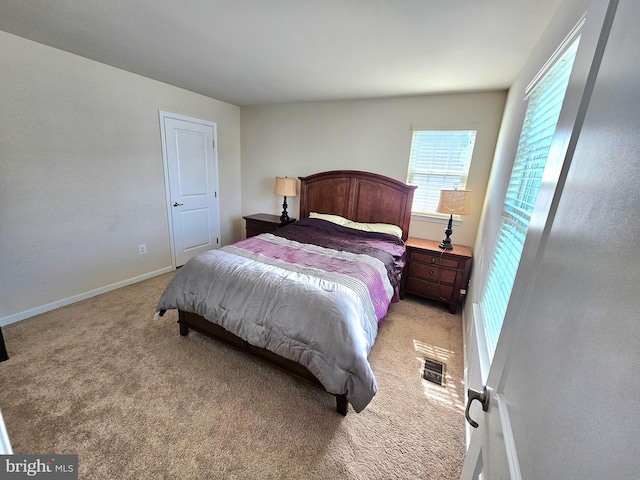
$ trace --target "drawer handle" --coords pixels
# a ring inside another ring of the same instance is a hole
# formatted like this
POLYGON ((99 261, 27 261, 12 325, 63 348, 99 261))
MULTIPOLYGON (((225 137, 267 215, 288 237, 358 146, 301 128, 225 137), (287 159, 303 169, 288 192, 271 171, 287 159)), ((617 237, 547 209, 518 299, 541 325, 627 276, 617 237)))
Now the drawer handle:
POLYGON ((429 275, 433 275, 434 271, 433 273, 433 270, 430 270, 429 273, 429 275))
POLYGON ((431 261, 431 263, 435 263, 435 258, 432 258, 431 261))

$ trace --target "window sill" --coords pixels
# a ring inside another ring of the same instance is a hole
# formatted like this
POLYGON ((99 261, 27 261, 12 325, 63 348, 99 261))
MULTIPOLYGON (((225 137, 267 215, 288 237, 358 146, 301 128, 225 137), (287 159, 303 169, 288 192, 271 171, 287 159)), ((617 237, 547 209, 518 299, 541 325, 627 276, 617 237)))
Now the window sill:
MULTIPOLYGON (((440 216, 436 215, 420 214, 412 213, 411 219, 416 221, 443 224, 445 225, 448 224, 449 216, 440 216)), ((453 218, 452 225, 462 225, 462 220, 460 216, 454 216, 453 218)))

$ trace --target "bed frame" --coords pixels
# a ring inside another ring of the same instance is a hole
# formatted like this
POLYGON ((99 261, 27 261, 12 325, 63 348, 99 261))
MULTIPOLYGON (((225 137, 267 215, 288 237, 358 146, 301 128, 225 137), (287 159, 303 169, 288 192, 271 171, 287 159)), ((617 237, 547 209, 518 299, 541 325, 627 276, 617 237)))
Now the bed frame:
MULTIPOLYGON (((324 213, 339 215, 354 221, 369 223, 388 223, 402 227, 403 240, 407 240, 411 214, 411 208, 415 186, 407 185, 399 181, 377 174, 361 171, 339 170, 320 173, 305 177, 300 177, 300 218, 307 218, 310 212, 324 213)), ((324 389, 320 381, 304 366, 275 354, 268 350, 254 346, 237 336, 197 314, 179 310, 180 335, 186 336, 190 329, 244 351, 317 386, 324 389)), ((344 395, 335 395, 337 412, 345 416, 348 408, 348 401, 344 395)))

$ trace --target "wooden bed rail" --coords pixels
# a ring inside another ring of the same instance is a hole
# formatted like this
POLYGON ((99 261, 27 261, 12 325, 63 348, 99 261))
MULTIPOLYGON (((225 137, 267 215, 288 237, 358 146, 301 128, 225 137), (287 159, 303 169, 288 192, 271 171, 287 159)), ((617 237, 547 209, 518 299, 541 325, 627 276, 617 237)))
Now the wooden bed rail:
MULTIPOLYGON (((274 366, 287 372, 309 383, 326 391, 320 381, 307 369, 302 365, 282 357, 266 349, 254 346, 220 326, 208 321, 195 313, 179 311, 179 325, 180 335, 187 336, 190 328, 204 335, 219 341, 267 362, 274 366)), ((335 395, 336 399, 336 411, 341 415, 346 416, 348 408, 348 401, 344 395, 335 395)))

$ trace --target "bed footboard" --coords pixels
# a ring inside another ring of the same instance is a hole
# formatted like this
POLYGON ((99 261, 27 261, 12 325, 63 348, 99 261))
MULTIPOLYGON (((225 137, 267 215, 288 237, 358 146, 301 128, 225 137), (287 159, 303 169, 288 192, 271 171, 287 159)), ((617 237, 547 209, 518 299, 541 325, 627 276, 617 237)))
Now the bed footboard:
MULTIPOLYGON (((257 347, 249 343, 219 326, 208 321, 201 316, 194 313, 179 310, 179 320, 178 320, 180 335, 187 336, 190 328, 204 335, 222 342, 247 353, 310 383, 326 391, 321 383, 307 368, 302 365, 282 357, 270 351, 263 348, 257 347)), ((346 416, 348 408, 348 401, 344 395, 335 395, 336 399, 336 411, 341 415, 346 416)))

